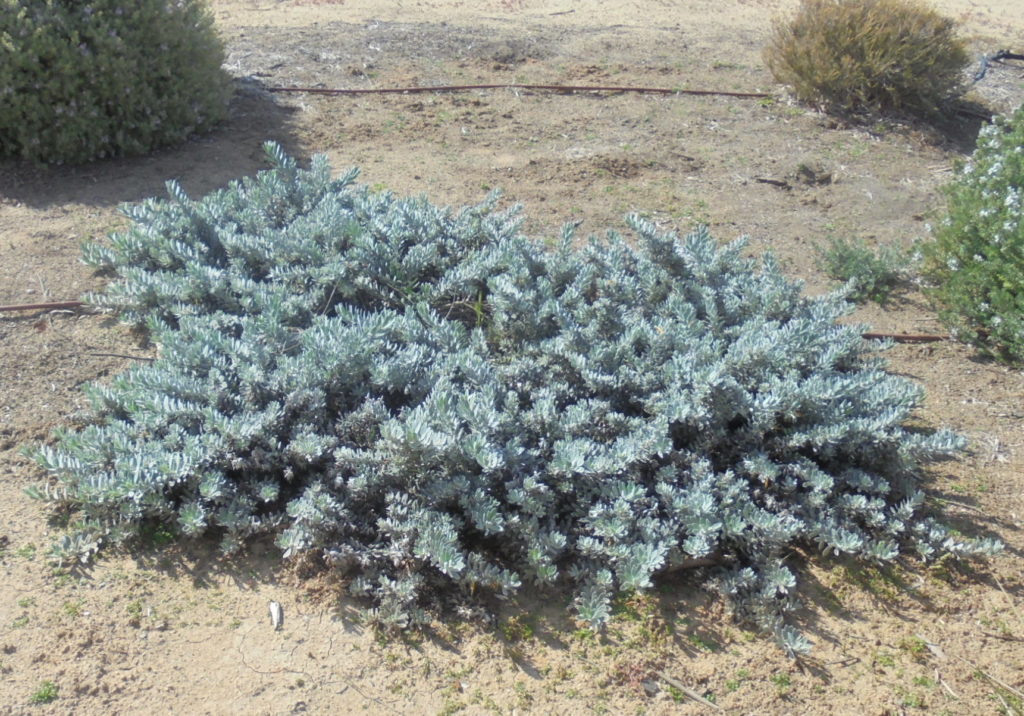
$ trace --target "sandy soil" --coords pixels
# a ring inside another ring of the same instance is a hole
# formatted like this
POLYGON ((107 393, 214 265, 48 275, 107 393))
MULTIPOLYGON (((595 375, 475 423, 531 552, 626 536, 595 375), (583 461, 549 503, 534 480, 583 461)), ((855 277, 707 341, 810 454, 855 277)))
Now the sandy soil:
MULTIPOLYGON (((61 311, 0 315, 0 674, 0 713, 411 713, 711 713, 715 707, 688 699, 681 686, 735 714, 1021 713, 1024 687, 1024 407, 1024 374, 982 361, 957 344, 899 345, 890 352, 892 369, 920 380, 929 395, 920 419, 959 430, 972 441, 968 454, 935 470, 928 490, 966 532, 996 535, 1009 545, 1005 555, 971 572, 905 562, 885 571, 794 555, 801 568, 802 626, 817 645, 811 659, 787 660, 772 643, 732 622, 721 602, 703 590, 696 572, 665 581, 651 598, 624 605, 606 635, 588 639, 565 616, 566 595, 548 594, 482 610, 490 625, 454 618, 406 639, 381 639, 359 627, 353 605, 330 576, 281 565, 268 545, 255 545, 245 557, 221 561, 209 545, 154 545, 130 554, 108 555, 82 575, 53 569, 44 553, 59 529, 23 491, 42 477, 17 448, 43 440, 82 407, 81 384, 122 371, 148 349, 100 315, 61 311), (45 680, 56 684, 59 696, 47 706, 28 703, 45 680), (270 628, 268 601, 283 604, 284 629, 270 628)), ((832 287, 813 262, 813 247, 835 235, 906 244, 927 237, 953 160, 971 149, 975 124, 936 133, 906 126, 882 132, 844 126, 788 101, 761 64, 760 50, 773 17, 796 6, 791 0, 537 1, 216 0, 212 3, 239 87, 229 123, 210 135, 148 157, 45 170, 0 162, 0 304, 72 299, 101 285, 78 260, 80 242, 118 227, 117 205, 159 194, 170 177, 195 196, 263 167, 261 141, 275 138, 300 157, 327 152, 337 170, 360 165, 362 181, 456 205, 477 201, 495 186, 526 207, 528 233, 543 238, 571 219, 593 233, 620 226, 622 214, 635 209, 681 231, 700 220, 724 241, 748 234, 754 254, 771 248, 812 293, 832 287), (775 93, 776 100, 624 94, 566 94, 497 90, 450 94, 323 96, 273 94, 272 86, 385 87, 462 83, 611 84, 775 93)), ((939 0, 936 7, 959 20, 978 55, 1006 47, 1024 52, 1024 19, 1017 0, 939 0)), ((925 299, 911 286, 886 308, 864 307, 853 317, 883 331, 921 333, 941 330, 925 299)), ((1024 69, 996 66, 975 91, 989 105, 1006 111, 1024 101, 1024 69)))

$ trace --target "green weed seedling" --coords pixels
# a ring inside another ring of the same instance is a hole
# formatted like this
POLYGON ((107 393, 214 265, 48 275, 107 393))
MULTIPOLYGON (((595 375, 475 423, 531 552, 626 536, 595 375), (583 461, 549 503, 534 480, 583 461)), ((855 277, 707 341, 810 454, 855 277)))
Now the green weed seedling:
POLYGON ((515 643, 531 639, 534 635, 535 631, 535 626, 533 620, 528 616, 520 615, 508 619, 501 625, 501 631, 506 640, 511 643, 515 643))
POLYGON ((777 673, 770 677, 770 681, 774 684, 779 694, 784 695, 790 691, 791 687, 791 676, 787 673, 783 672, 781 673, 777 673))
POLYGON ((750 678, 750 672, 746 669, 739 669, 736 673, 735 677, 726 681, 725 686, 727 692, 732 692, 738 690, 744 681, 750 678))
POLYGON ((52 702, 58 698, 58 686, 52 681, 47 680, 42 682, 36 690, 31 695, 29 699, 30 704, 37 705, 47 704, 52 702))
POLYGON ((910 636, 901 640, 898 646, 902 650, 909 654, 917 661, 922 661, 926 659, 928 655, 927 646, 925 640, 917 636, 910 636))
POLYGON ((875 663, 883 667, 892 668, 896 666, 896 660, 893 654, 885 651, 879 651, 875 653, 874 658, 875 663))

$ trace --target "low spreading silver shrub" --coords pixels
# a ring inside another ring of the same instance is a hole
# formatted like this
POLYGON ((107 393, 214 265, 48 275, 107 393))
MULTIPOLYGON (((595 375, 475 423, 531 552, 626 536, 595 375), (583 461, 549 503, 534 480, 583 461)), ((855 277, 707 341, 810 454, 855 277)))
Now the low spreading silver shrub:
POLYGON ((322 156, 306 171, 269 144, 275 168, 194 202, 172 183, 169 199, 128 208, 132 228, 88 250, 88 261, 120 277, 92 301, 151 329, 160 358, 91 389, 92 421, 40 451, 39 461, 58 478, 49 496, 78 511, 73 531, 56 549, 61 558, 87 557, 104 543, 117 543, 155 520, 184 536, 220 535, 225 550, 237 550, 253 535, 275 534, 285 557, 312 553, 350 573, 352 592, 369 598, 377 623, 401 626, 423 621, 444 592, 488 590, 508 596, 525 585, 572 585, 578 616, 596 626, 605 621, 616 592, 649 589, 660 574, 695 558, 712 557, 722 565, 710 575, 743 616, 774 632, 791 652, 807 649, 806 639, 783 622, 797 578, 784 559, 794 545, 884 562, 909 549, 926 558, 992 552, 998 544, 962 538, 928 515, 919 482, 925 466, 960 449, 960 437, 905 426, 922 395, 918 385, 889 373, 858 327, 835 322, 848 308, 840 294, 808 299, 767 258, 760 267, 741 255, 742 243, 719 247, 703 229, 681 238, 631 216, 635 246, 613 232, 578 248, 569 228, 551 252, 519 234, 516 213, 495 211, 493 200, 457 212, 353 185, 354 171, 334 181, 322 156))

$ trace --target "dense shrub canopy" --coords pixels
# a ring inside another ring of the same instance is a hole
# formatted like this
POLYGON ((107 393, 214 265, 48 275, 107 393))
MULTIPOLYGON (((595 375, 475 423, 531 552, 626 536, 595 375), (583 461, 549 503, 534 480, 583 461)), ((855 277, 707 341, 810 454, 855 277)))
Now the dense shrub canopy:
POLYGON ((398 626, 422 620, 443 591, 486 589, 510 595, 524 583, 574 585, 578 615, 596 625, 604 621, 615 592, 649 588, 657 574, 693 558, 714 556, 722 564, 715 581, 741 611, 798 651, 807 643, 780 620, 796 579, 783 557, 796 544, 887 561, 907 547, 925 556, 991 551, 996 545, 967 541, 922 514, 921 466, 958 450, 960 438, 903 427, 921 397, 917 385, 888 373, 856 327, 835 322, 847 309, 841 295, 805 299, 768 258, 760 269, 735 244, 721 248, 702 230, 680 238, 634 216, 635 248, 613 232, 578 249, 568 228, 550 252, 519 234, 515 212, 495 212, 492 201, 456 212, 352 185, 354 172, 334 181, 323 157, 304 171, 270 144, 276 167, 195 202, 171 183, 171 199, 128 208, 133 226, 107 246, 92 245, 87 259, 121 277, 93 301, 149 327, 160 347, 159 359, 91 389, 92 422, 41 451, 40 462, 60 479, 50 496, 79 509, 78 532, 57 548, 61 557, 87 556, 101 544, 136 533, 145 520, 160 520, 187 536, 216 532, 231 551, 255 534, 274 533, 286 556, 312 552, 351 572, 353 592, 371 598, 377 621, 398 626))
POLYGON ((999 118, 980 132, 976 149, 969 161, 959 167, 956 178, 947 188, 948 214, 935 230, 935 241, 927 247, 927 272, 935 285, 932 294, 942 308, 942 316, 960 338, 1001 359, 1016 362, 1024 362, 1024 206, 1021 201, 1024 190, 1024 109, 1023 105, 1012 116, 999 118))
POLYGON ((191 134, 208 129, 225 117, 230 86, 222 67, 224 49, 202 0, 92 0, 88 3, 59 0, 0 0, 0 154, 48 162, 81 162, 104 156, 146 153, 158 147, 182 141, 191 134))
POLYGON ((765 61, 777 80, 791 86, 799 99, 836 112, 872 111, 933 115, 962 91, 962 76, 969 59, 964 43, 956 36, 955 23, 914 0, 802 0, 800 8, 793 19, 777 21, 764 52, 765 61))

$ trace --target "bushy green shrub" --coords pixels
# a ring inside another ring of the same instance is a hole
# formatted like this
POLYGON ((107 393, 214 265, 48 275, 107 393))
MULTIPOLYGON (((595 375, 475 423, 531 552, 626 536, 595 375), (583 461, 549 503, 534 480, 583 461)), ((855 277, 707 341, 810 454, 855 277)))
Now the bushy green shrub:
POLYGON ((913 259, 912 253, 894 244, 885 244, 876 249, 871 248, 863 239, 849 239, 834 236, 825 247, 817 247, 819 266, 834 280, 853 283, 847 297, 858 303, 870 300, 884 305, 894 290, 907 279, 913 259))
POLYGON ((104 543, 135 535, 147 520, 170 524, 183 535, 219 534, 229 552, 253 535, 274 533, 285 556, 313 553, 350 572, 353 592, 371 598, 378 623, 401 626, 423 620, 445 591, 514 593, 522 584, 574 586, 578 616, 597 626, 607 619, 615 592, 648 589, 658 574, 696 557, 719 561, 715 582, 744 616, 775 632, 789 650, 806 649, 804 638, 782 622, 796 579, 786 561, 794 544, 884 561, 909 548, 926 557, 993 551, 996 543, 963 539, 923 512, 922 467, 961 448, 956 435, 903 427, 922 395, 916 384, 887 372, 858 327, 835 322, 848 309, 840 294, 808 299, 767 258, 761 268, 742 256, 742 243, 719 248, 703 229, 681 238, 631 216, 636 248, 614 233, 577 249, 569 227, 551 252, 519 234, 516 212, 496 212, 492 201, 456 212, 352 185, 354 172, 334 181, 322 156, 306 171, 269 144, 276 167, 195 202, 171 183, 171 201, 152 200, 126 210, 134 224, 107 246, 91 245, 87 260, 122 277, 92 301, 149 326, 161 351, 158 359, 89 389, 93 410, 88 424, 40 451, 39 462, 60 479, 48 496, 78 510, 77 530, 55 548, 61 558, 87 557, 104 543))
POLYGON ((227 74, 222 70, 223 47, 202 0, 92 0, 83 3, 60 0, 0 0, 0 154, 47 162, 81 162, 104 156, 146 153, 158 147, 182 141, 191 134, 208 129, 225 117, 230 89, 227 74))
POLYGON ((962 91, 963 72, 970 60, 963 41, 957 37, 955 23, 921 4, 908 0, 803 0, 796 16, 791 19, 777 21, 764 52, 765 61, 777 81, 791 86, 799 99, 838 112, 872 111, 933 115, 962 91))
POLYGON ((946 189, 949 213, 934 230, 935 241, 926 247, 926 273, 935 284, 932 295, 941 306, 941 315, 958 337, 1003 360, 1018 362, 1024 361, 1024 207, 1021 202, 1024 189, 1024 108, 1023 104, 1012 116, 999 118, 981 131, 972 158, 957 169, 957 177, 946 189))

